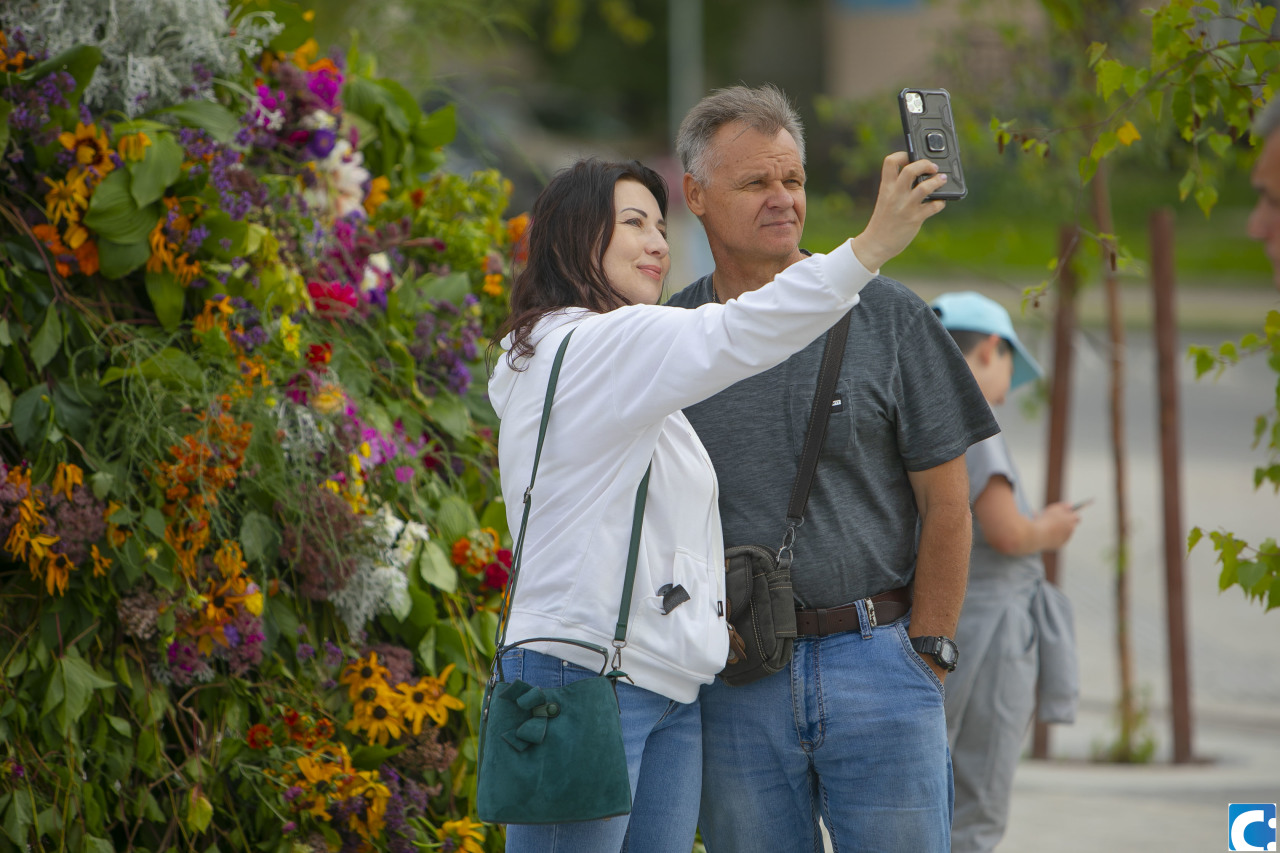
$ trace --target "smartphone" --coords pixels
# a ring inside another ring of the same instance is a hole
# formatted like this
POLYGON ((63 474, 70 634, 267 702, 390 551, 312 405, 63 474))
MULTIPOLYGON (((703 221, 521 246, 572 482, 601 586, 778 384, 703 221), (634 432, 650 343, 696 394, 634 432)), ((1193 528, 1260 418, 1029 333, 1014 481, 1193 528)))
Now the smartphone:
POLYGON ((1093 498, 1088 498, 1072 505, 1072 511, 1077 512, 1093 503, 1093 498))
POLYGON ((906 88, 898 96, 900 114, 909 157, 912 162, 925 158, 933 160, 942 172, 947 174, 948 182, 941 190, 928 196, 929 199, 958 200, 967 197, 967 188, 962 167, 949 93, 944 89, 918 89, 906 88))

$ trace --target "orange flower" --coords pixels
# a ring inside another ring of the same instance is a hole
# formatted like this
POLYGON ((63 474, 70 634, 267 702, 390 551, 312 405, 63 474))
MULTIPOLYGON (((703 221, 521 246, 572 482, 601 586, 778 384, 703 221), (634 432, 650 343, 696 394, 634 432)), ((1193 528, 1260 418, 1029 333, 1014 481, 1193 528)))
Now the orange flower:
POLYGON ((91 554, 93 562, 93 576, 96 578, 106 576, 113 562, 111 558, 105 557, 101 554, 96 544, 91 546, 91 554))
POLYGON ((255 750, 266 749, 272 746, 271 729, 264 724, 259 723, 250 727, 246 737, 246 741, 249 747, 255 750))
POLYGON ((135 162, 143 159, 145 155, 145 150, 152 144, 150 139, 144 131, 123 136, 117 143, 117 149, 122 159, 135 162))
POLYGON ((52 485, 53 492, 63 494, 69 503, 72 499, 72 491, 74 487, 83 485, 83 470, 74 464, 66 463, 59 463, 56 467, 52 485))
POLYGON ((388 200, 388 191, 390 187, 390 181, 386 176, 378 175, 371 180, 369 191, 363 204, 366 211, 371 217, 380 206, 388 200))
POLYGON ((45 210, 47 218, 55 225, 65 219, 69 222, 79 223, 83 211, 88 209, 90 190, 86 183, 87 173, 80 169, 73 169, 61 180, 54 180, 46 176, 44 179, 51 189, 45 194, 45 210))
POLYGON ((497 298, 502 296, 504 292, 502 284, 503 278, 502 274, 488 274, 485 277, 482 289, 485 294, 497 298))
POLYGON ((75 250, 74 255, 82 275, 93 275, 99 271, 99 255, 97 243, 90 240, 84 240, 75 250))
POLYGON ((64 277, 70 275, 70 267, 69 260, 75 256, 62 242, 61 236, 54 225, 46 224, 32 226, 32 233, 46 246, 53 258, 57 272, 64 277))

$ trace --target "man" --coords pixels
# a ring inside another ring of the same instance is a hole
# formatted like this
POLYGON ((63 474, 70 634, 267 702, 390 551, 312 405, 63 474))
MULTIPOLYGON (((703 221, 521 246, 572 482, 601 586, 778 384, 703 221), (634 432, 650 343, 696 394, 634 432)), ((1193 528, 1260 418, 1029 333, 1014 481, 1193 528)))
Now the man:
POLYGON ((1247 231, 1249 237, 1263 242, 1265 250, 1273 265, 1274 275, 1273 283, 1280 291, 1280 98, 1275 98, 1267 106, 1255 122, 1253 133, 1264 140, 1262 148, 1252 174, 1252 183, 1260 197, 1248 220, 1247 231))
MULTIPOLYGON (((878 277, 866 286, 852 320, 825 444, 794 552, 793 577, 801 633, 788 668, 740 688, 718 681, 702 690, 704 773, 700 826, 709 853, 821 851, 820 815, 839 850, 947 851, 953 798, 942 689, 966 582, 971 530, 964 451, 999 430, 961 354, 927 305, 899 283, 878 277), (932 650, 922 657, 910 637, 932 650)), ((761 286, 804 255, 798 247, 806 215, 803 137, 798 116, 779 89, 721 89, 696 105, 682 123, 677 142, 686 202, 702 222, 715 263, 714 271, 672 298, 670 304, 686 307, 731 299, 761 286)), ((787 505, 813 400, 823 338, 784 363, 685 411, 717 469, 725 545, 781 545, 787 505)), ((886 159, 881 184, 893 180, 908 158, 900 153, 886 159)))

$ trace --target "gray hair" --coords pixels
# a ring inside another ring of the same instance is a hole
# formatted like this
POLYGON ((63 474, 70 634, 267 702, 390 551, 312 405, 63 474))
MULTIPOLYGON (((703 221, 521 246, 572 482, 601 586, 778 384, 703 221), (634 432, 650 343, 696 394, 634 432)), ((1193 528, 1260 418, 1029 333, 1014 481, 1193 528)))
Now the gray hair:
POLYGON ((784 129, 790 134, 796 143, 801 163, 805 163, 805 147, 803 127, 799 115, 784 93, 772 83, 756 88, 737 86, 715 90, 692 108, 681 123, 676 140, 676 149, 684 170, 705 186, 717 164, 713 159, 711 142, 720 128, 733 123, 741 123, 753 130, 771 136, 784 129))
POLYGON ((1263 110, 1256 118, 1252 128, 1253 134, 1260 139, 1265 139, 1275 132, 1280 129, 1280 97, 1273 97, 1263 110))

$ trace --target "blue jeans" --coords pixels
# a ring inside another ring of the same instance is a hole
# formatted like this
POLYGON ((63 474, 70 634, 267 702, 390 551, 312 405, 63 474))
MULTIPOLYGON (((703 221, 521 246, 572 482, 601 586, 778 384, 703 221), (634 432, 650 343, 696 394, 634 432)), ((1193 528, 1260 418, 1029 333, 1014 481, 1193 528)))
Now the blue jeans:
POLYGON ((791 663, 784 670, 745 686, 731 687, 718 680, 701 691, 704 763, 700 827, 708 853, 823 852, 819 816, 828 828, 834 850, 861 853, 947 853, 954 796, 941 683, 909 644, 905 619, 871 629, 864 607, 859 606, 861 630, 796 640, 791 663))
MULTIPOLYGON (((631 815, 595 821, 550 825, 510 825, 507 830, 506 849, 510 853, 689 853, 694 842, 701 782, 701 722, 698 703, 682 704, 620 680, 617 689, 633 802, 631 815)), ((557 687, 599 674, 551 656, 517 647, 503 656, 504 677, 509 680, 519 679, 540 687, 557 687)))

